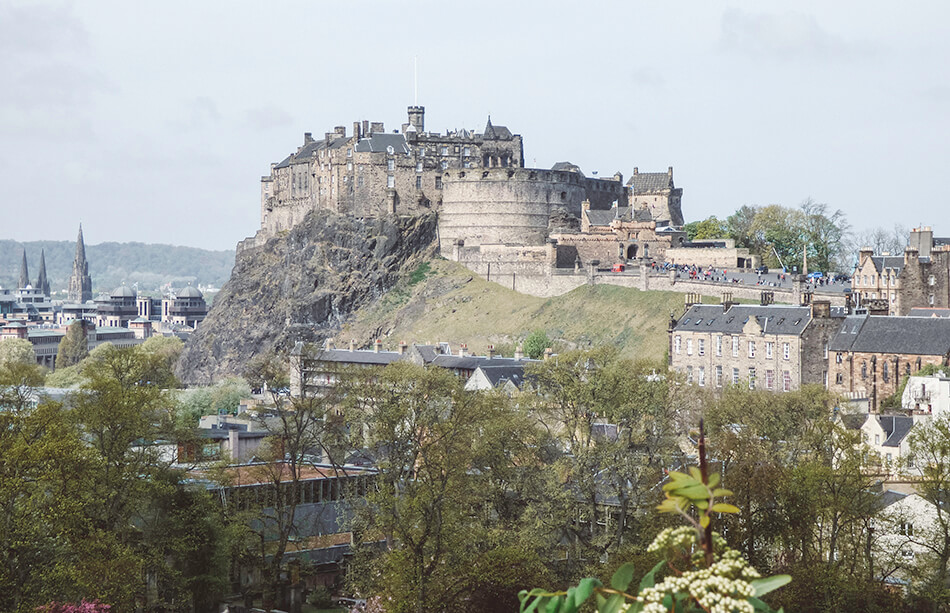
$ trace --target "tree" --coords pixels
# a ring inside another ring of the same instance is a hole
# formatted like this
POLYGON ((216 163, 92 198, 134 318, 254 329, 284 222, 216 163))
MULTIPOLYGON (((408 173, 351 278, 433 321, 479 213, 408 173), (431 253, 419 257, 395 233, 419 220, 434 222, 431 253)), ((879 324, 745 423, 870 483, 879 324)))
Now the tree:
POLYGON ((917 493, 932 506, 932 516, 926 525, 915 525, 915 531, 909 539, 928 553, 916 564, 920 579, 911 587, 916 594, 929 602, 931 611, 942 611, 950 598, 950 434, 950 417, 943 415, 927 423, 916 425, 911 434, 910 443, 915 465, 919 468, 921 476, 917 486, 917 493))
POLYGON ((827 204, 815 202, 812 198, 808 198, 799 206, 804 216, 804 235, 809 257, 809 268, 813 270, 824 271, 842 270, 848 267, 845 250, 845 239, 849 231, 849 225, 843 212, 839 209, 831 212, 827 204))
POLYGON ((716 216, 711 216, 704 220, 691 222, 683 226, 687 234, 687 239, 691 241, 705 239, 722 238, 728 235, 727 223, 718 219, 716 216))
POLYGON ((27 364, 33 364, 36 360, 35 354, 32 343, 25 339, 11 338, 0 341, 0 363, 17 362, 27 364))
POLYGON ((88 355, 88 343, 85 322, 81 320, 74 320, 70 325, 64 337, 60 342, 58 350, 55 364, 57 368, 63 368, 77 364, 88 355))
POLYGON ((551 342, 546 333, 542 330, 535 330, 526 337, 523 343, 523 349, 526 356, 532 359, 540 359, 544 356, 544 351, 551 346, 551 342))

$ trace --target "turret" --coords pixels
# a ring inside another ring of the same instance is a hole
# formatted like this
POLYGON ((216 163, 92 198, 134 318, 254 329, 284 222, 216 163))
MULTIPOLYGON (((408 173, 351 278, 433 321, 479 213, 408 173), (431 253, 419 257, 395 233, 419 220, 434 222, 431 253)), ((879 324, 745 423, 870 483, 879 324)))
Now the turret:
POLYGON ((418 133, 424 132, 424 116, 425 110, 424 106, 408 106, 408 121, 409 125, 413 126, 418 133))

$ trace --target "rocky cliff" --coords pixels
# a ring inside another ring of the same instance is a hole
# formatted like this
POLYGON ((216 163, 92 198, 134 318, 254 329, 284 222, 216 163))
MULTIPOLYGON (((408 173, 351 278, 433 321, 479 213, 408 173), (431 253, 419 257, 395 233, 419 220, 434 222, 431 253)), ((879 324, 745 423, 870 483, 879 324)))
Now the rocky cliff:
POLYGON ((287 350, 298 340, 318 342, 333 335, 353 311, 374 301, 395 284, 401 275, 432 255, 436 245, 437 219, 435 213, 417 217, 355 218, 322 211, 314 211, 291 230, 261 245, 238 251, 231 277, 216 297, 208 316, 187 344, 178 366, 178 376, 187 384, 206 384, 226 375, 240 373, 248 359, 270 349, 287 350))

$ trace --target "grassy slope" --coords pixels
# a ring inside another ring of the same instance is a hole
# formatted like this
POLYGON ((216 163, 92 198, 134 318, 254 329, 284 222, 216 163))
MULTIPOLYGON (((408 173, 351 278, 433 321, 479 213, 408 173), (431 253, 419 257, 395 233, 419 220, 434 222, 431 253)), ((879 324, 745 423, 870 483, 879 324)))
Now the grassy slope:
MULTIPOLYGON (((670 312, 681 314, 685 296, 681 293, 665 292, 642 292, 638 290, 606 285, 580 287, 565 295, 548 299, 519 294, 496 284, 487 282, 458 265, 444 260, 433 260, 425 277, 415 283, 407 278, 370 308, 362 309, 337 337, 337 346, 345 346, 349 339, 355 339, 359 345, 367 345, 376 337, 382 338, 386 348, 395 348, 401 340, 411 343, 447 341, 453 344, 467 343, 470 351, 483 355, 490 343, 507 355, 531 330, 542 329, 563 348, 583 348, 604 344, 617 344, 626 357, 657 359, 664 357, 667 346, 667 328, 670 312)), ((422 277, 418 270, 415 279, 422 277)))

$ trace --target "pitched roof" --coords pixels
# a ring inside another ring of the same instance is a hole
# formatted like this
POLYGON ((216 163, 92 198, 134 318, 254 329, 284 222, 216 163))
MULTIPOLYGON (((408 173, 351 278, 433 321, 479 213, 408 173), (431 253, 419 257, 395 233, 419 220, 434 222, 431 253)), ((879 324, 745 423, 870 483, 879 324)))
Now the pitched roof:
POLYGON ((912 307, 908 314, 909 316, 924 317, 950 317, 950 308, 915 307, 912 307))
POLYGON ((616 212, 613 208, 608 210, 586 210, 585 213, 591 226, 608 226, 616 217, 616 212))
POLYGON ((504 126, 497 126, 492 124, 489 116, 482 138, 490 140, 509 140, 512 138, 512 134, 508 128, 504 126))
POLYGON ((811 310, 807 307, 799 307, 775 305, 764 306, 754 305, 734 305, 724 312, 722 305, 692 305, 686 313, 677 321, 674 330, 678 332, 707 332, 727 334, 740 334, 750 317, 755 317, 764 329, 765 334, 799 336, 811 320, 811 310))
POLYGON ((633 188, 634 194, 652 194, 659 193, 665 190, 674 188, 673 180, 669 173, 665 172, 659 173, 638 173, 631 176, 626 185, 633 188))
POLYGON ((404 356, 398 352, 390 351, 358 350, 350 351, 347 349, 325 349, 317 352, 313 357, 319 361, 343 363, 378 365, 387 365, 398 360, 404 356))
POLYGON ((868 319, 868 315, 852 315, 845 318, 834 337, 830 340, 829 347, 829 351, 844 352, 851 351, 855 341, 861 328, 868 319))
POLYGON ((883 509, 907 497, 907 494, 903 494, 892 490, 887 490, 880 494, 881 506, 883 509))
MULTIPOLYGON (((478 368, 485 376, 492 387, 498 387, 507 381, 511 381, 516 387, 520 389, 524 381, 524 368, 523 363, 516 364, 494 365, 490 363, 482 363, 478 368)), ((502 361, 500 359, 494 358, 486 362, 502 361)))
POLYGON ((394 153, 405 154, 409 153, 410 149, 403 134, 381 133, 373 133, 372 135, 359 141, 355 149, 356 152, 386 152, 390 146, 393 147, 394 153))
POLYGON ((871 260, 874 265, 877 272, 879 273, 886 269, 892 269, 900 272, 904 266, 904 260, 903 256, 872 256, 871 260))
POLYGON ((869 415, 868 413, 845 413, 840 415, 841 421, 845 428, 851 430, 859 430, 866 422, 869 415))
POLYGON ((899 353, 917 355, 937 355, 942 356, 950 354, 950 319, 943 318, 883 316, 869 316, 857 332, 857 336, 852 345, 852 351, 870 353, 899 353))
POLYGON ((911 430, 914 422, 913 418, 909 416, 887 415, 879 415, 878 420, 882 428, 887 435, 887 439, 883 442, 883 446, 892 447, 899 447, 901 443, 911 430))

